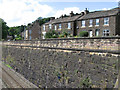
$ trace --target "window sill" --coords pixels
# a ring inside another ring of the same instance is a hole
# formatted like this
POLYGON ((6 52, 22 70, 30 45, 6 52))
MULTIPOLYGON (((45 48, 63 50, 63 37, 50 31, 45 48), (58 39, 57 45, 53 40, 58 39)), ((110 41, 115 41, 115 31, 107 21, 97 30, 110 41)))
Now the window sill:
POLYGON ((80 27, 83 28, 85 28, 85 26, 80 27))
POLYGON ((109 24, 104 24, 106 25, 102 25, 105 26, 109 26, 109 24))
POLYGON ((99 27, 99 25, 95 25, 95 27, 99 27))
POLYGON ((66 29, 70 29, 72 28, 68 28, 66 29))
POLYGON ((88 27, 94 27, 92 25, 88 27))

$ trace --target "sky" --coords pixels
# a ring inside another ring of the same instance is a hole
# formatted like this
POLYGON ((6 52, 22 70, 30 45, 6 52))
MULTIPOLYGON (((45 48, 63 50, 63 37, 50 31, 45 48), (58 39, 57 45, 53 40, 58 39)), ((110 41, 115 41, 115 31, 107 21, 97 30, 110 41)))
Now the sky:
POLYGON ((118 6, 118 2, 119 0, 89 0, 84 0, 84 3, 83 0, 0 0, 0 18, 4 19, 4 21, 8 23, 6 24, 10 27, 14 26, 27 25, 28 23, 32 23, 34 21, 39 17, 53 17, 53 16, 57 18, 58 16, 59 18, 62 14, 66 14, 68 15, 72 10, 75 13, 80 13, 80 12, 85 10, 85 8, 88 8, 89 11, 102 10, 106 10, 117 7, 118 6))

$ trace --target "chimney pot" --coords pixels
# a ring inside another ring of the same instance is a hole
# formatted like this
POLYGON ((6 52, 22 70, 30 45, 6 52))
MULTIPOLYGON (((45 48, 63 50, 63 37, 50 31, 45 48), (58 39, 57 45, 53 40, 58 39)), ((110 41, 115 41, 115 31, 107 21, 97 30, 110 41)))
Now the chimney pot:
POLYGON ((87 7, 84 12, 86 13, 84 14, 88 14, 89 12, 89 10, 87 10, 87 7))

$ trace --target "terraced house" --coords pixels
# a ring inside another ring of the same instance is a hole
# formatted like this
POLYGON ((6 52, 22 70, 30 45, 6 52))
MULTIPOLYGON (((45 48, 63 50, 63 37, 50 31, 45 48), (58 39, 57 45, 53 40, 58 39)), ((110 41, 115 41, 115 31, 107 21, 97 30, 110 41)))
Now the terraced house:
POLYGON ((89 33, 89 37, 98 36, 113 36, 120 35, 120 8, 116 7, 118 8, 116 8, 109 10, 98 11, 90 12, 86 9, 85 11, 80 13, 81 14, 74 14, 72 11, 69 16, 64 15, 63 17, 63 15, 59 18, 56 19, 53 17, 50 22, 46 23, 43 26, 42 24, 41 30, 43 35, 43 39, 45 34, 45 33, 50 30, 55 30, 59 33, 63 32, 65 30, 70 34, 74 36, 79 35, 80 32, 83 31, 88 31, 89 33))
POLYGON ((120 35, 120 8, 117 7, 110 10, 106 10, 90 12, 87 9, 83 12, 74 14, 72 10, 70 14, 71 15, 63 15, 60 17, 55 19, 55 17, 51 17, 50 21, 40 26, 39 23, 39 21, 34 22, 33 24, 29 26, 27 30, 25 31, 24 38, 26 40, 38 39, 42 39, 46 38, 44 37, 47 31, 54 30, 60 34, 61 33, 65 31, 69 34, 73 36, 80 35, 78 34, 82 31, 87 31, 89 33, 89 37, 93 37, 112 36, 120 35))
POLYGON ((84 13, 77 14, 79 13, 74 14, 72 10, 69 16, 65 15, 63 15, 59 18, 55 19, 55 17, 52 17, 50 21, 49 22, 44 24, 45 25, 42 25, 41 29, 43 37, 44 38, 46 32, 50 30, 54 30, 58 32, 59 34, 64 31, 66 31, 70 34, 74 36, 77 34, 76 29, 76 20, 84 15, 82 14, 84 13))
POLYGON ((113 36, 120 35, 120 8, 116 8, 109 10, 99 11, 89 12, 88 10, 87 14, 86 14, 78 19, 77 22, 77 33, 78 35, 80 31, 87 31, 89 32, 89 36, 91 37, 96 36, 113 36))

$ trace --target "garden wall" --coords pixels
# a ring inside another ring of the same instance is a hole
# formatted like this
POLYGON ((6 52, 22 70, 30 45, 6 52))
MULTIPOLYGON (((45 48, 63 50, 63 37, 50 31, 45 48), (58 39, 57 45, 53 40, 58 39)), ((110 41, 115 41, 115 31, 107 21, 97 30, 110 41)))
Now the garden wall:
POLYGON ((24 41, 18 41, 4 42, 4 44, 9 45, 15 45, 26 46, 30 47, 30 46, 45 48, 63 49, 67 49, 67 50, 69 49, 70 51, 70 49, 86 51, 99 52, 105 52, 120 53, 119 44, 120 46, 120 37, 96 37, 92 38, 69 38, 63 39, 65 38, 61 39, 48 39, 38 40, 26 41, 28 40, 24 41))

